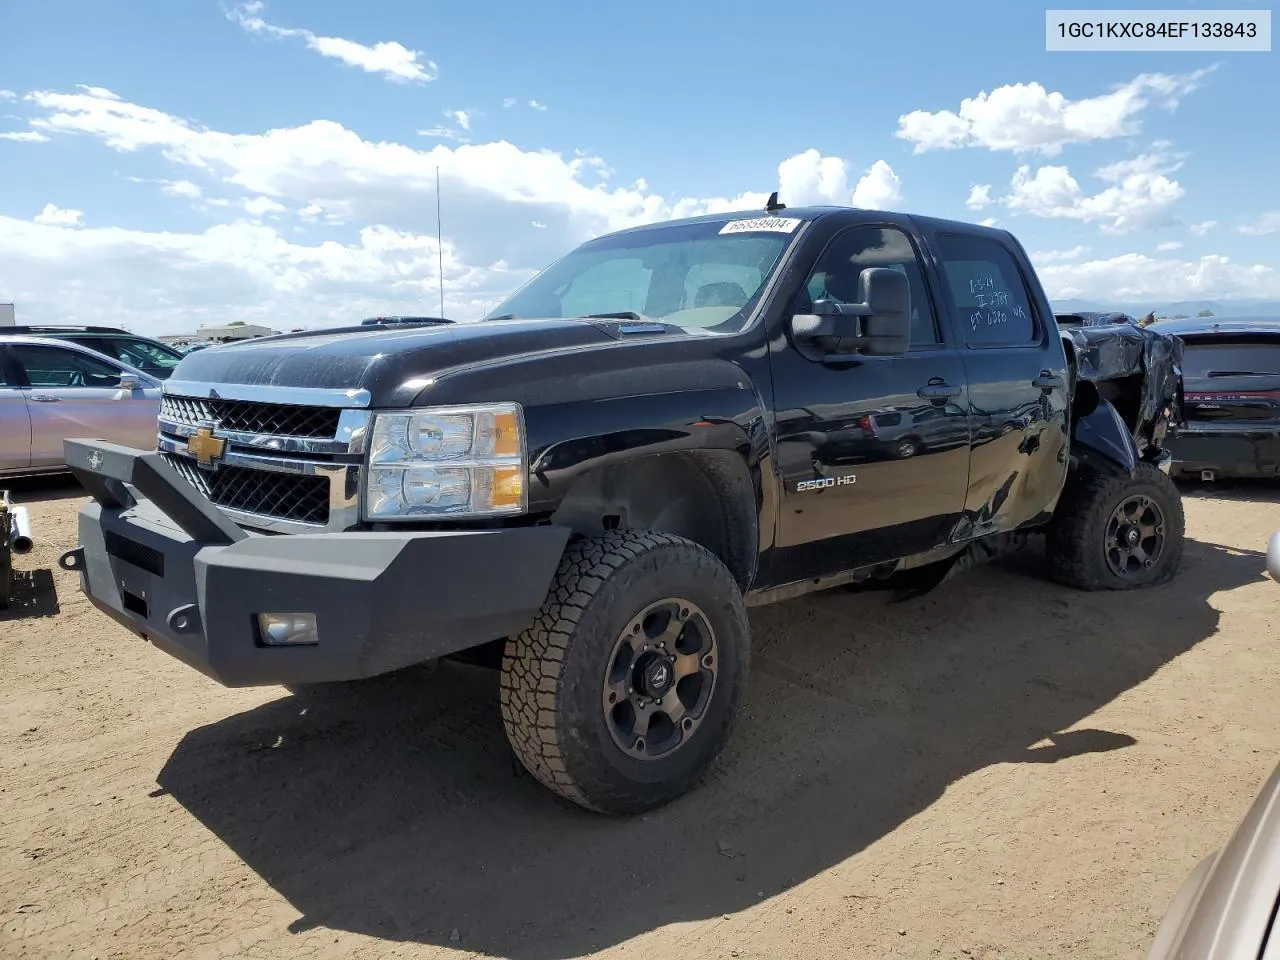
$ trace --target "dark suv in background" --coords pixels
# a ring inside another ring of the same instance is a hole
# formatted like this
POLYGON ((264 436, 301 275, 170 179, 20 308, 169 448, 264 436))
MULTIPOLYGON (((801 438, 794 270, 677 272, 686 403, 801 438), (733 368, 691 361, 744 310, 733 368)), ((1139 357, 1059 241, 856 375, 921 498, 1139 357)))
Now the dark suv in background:
POLYGON ((159 379, 167 379, 184 354, 161 342, 134 334, 119 328, 100 326, 43 325, 8 327, 2 329, 5 334, 33 336, 69 340, 101 353, 110 358, 131 366, 159 379))
POLYGON ((1179 338, 1184 344, 1182 364, 1183 418, 1170 429, 1169 445, 1173 458, 1172 475, 1197 476, 1209 481, 1219 476, 1250 477, 1280 477, 1280 318, 1226 318, 1208 317, 1158 321, 1150 329, 1179 338))

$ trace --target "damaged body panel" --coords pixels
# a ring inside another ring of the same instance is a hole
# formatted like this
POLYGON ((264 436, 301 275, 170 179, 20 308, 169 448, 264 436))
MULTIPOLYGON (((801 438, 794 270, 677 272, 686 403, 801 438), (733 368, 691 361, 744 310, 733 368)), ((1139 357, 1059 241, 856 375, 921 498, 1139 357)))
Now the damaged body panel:
POLYGON ((1166 441, 1171 424, 1177 420, 1182 403, 1181 392, 1182 344, 1178 339, 1150 329, 1126 323, 1063 328, 1062 338, 1074 360, 1073 409, 1073 446, 1103 457, 1130 472, 1138 460, 1167 464, 1166 441))

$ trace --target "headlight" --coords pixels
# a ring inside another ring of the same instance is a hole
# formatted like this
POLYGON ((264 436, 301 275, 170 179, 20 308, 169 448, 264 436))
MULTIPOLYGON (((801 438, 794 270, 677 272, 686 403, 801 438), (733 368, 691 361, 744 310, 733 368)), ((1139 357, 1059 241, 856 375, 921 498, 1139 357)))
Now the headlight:
POLYGON ((374 413, 364 497, 365 517, 369 520, 505 515, 523 513, 527 502, 527 458, 522 408, 517 404, 497 404, 449 408, 424 408, 420 410, 374 413))

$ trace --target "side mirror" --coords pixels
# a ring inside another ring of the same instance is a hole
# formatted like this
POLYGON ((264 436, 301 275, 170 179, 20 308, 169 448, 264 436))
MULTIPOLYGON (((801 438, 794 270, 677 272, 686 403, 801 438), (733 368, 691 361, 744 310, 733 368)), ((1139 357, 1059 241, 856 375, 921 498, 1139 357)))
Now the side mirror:
POLYGON ((872 356, 895 356, 907 353, 910 346, 910 286, 905 274, 889 268, 866 268, 859 275, 859 303, 841 304, 825 300, 814 302, 814 314, 798 314, 792 317, 791 327, 794 337, 816 341, 824 349, 834 353, 860 352, 872 356))
POLYGON ((119 389, 131 392, 139 389, 139 378, 132 373, 122 372, 119 381, 119 389))

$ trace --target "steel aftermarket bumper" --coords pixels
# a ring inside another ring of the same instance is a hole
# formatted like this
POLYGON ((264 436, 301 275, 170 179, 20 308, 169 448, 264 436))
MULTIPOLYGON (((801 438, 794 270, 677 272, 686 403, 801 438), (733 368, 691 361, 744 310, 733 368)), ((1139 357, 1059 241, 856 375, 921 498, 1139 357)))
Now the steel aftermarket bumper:
POLYGON ((267 536, 247 533, 204 499, 155 453, 94 441, 66 440, 66 462, 94 498, 79 513, 79 547, 61 557, 62 567, 80 571, 82 590, 97 608, 158 647, 227 686, 308 683, 357 679, 390 671, 517 633, 529 623, 543 602, 570 532, 566 527, 547 526, 456 532, 326 533, 267 536), (260 614, 314 615, 314 635, 298 634, 311 642, 281 645, 261 624, 260 614))

